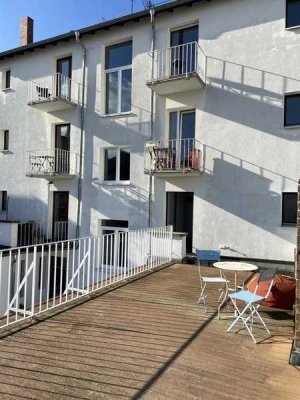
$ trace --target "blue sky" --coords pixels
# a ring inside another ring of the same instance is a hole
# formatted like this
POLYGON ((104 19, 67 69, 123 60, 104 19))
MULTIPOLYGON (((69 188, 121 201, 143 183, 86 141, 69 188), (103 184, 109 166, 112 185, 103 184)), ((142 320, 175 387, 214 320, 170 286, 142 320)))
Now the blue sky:
MULTIPOLYGON (((36 41, 60 34, 117 17, 131 13, 131 0, 0 0, 0 14, 1 18, 0 31, 0 51, 2 51, 19 46, 19 22, 22 16, 29 16, 33 18, 35 22, 35 31, 34 40, 36 41)), ((143 8, 143 4, 142 0, 134 0, 134 11, 138 11, 143 8)), ((155 5, 163 1, 161 0, 155 0, 155 5)))

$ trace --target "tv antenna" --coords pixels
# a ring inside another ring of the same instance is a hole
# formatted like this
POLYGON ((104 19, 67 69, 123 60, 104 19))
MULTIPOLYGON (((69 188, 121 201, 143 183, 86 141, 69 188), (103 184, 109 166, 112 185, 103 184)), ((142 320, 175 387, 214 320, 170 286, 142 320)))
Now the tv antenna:
POLYGON ((154 7, 154 4, 152 0, 143 0, 143 4, 145 9, 150 9, 154 7))

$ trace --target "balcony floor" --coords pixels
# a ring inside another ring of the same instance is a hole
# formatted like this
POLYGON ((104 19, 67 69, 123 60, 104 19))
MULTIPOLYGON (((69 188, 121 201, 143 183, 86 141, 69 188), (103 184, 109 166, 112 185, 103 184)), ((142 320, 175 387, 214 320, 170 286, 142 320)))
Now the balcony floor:
MULTIPOLYGON (((146 399, 185 400, 194 399, 217 400, 228 399, 293 400, 299 399, 300 385, 300 371, 288 365, 293 329, 293 321, 288 313, 269 312, 265 316, 274 336, 256 346, 245 333, 225 334, 229 321, 225 319, 217 320, 213 307, 207 314, 196 304, 199 292, 197 267, 192 265, 173 265, 109 292, 1 340, 0 365, 0 399, 51 399, 55 400, 86 399, 146 399)), ((214 289, 213 294, 216 302, 217 293, 214 289)))

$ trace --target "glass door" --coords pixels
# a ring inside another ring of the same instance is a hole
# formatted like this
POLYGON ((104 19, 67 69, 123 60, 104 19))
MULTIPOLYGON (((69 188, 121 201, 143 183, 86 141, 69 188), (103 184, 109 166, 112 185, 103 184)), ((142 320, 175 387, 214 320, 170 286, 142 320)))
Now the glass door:
POLYGON ((59 124, 61 125, 56 125, 55 130, 55 173, 69 174, 70 170, 70 124, 59 124))
POLYGON ((57 60, 57 88, 56 92, 58 97, 62 97, 70 101, 71 99, 71 89, 72 67, 72 57, 68 57, 57 60))
POLYGON ((169 147, 171 154, 169 158, 172 160, 172 164, 173 168, 178 169, 185 168, 189 167, 189 161, 191 153, 195 147, 195 110, 190 110, 188 111, 179 111, 170 113, 170 118, 169 135, 170 143, 169 147))
POLYGON ((66 240, 68 237, 68 222, 69 200, 69 192, 65 191, 57 191, 53 193, 53 212, 52 235, 52 240, 55 241, 66 240))
POLYGON ((197 50, 198 34, 198 25, 172 31, 171 34, 171 45, 172 49, 171 56, 171 76, 191 73, 196 71, 197 50))

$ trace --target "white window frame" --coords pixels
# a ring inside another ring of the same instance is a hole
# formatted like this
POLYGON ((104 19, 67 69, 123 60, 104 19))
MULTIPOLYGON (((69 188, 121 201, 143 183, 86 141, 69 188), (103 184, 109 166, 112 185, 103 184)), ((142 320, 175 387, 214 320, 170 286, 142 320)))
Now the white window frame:
MULTIPOLYGON (((132 111, 132 101, 131 104, 130 110, 126 111, 121 111, 122 97, 122 77, 123 71, 130 70, 131 70, 132 73, 132 61, 131 64, 120 67, 113 68, 109 69, 105 69, 104 73, 105 75, 105 102, 104 106, 105 112, 105 116, 109 116, 126 114, 130 114, 132 111), (114 72, 118 72, 118 83, 117 108, 117 112, 113 113, 109 113, 107 109, 107 97, 109 93, 107 85, 107 75, 114 72)), ((112 47, 110 46, 106 46, 105 49, 105 53, 107 48, 112 47)), ((131 96, 132 94, 132 85, 131 87, 131 96)), ((121 45, 124 42, 120 42, 121 45)))
MULTIPOLYGON (((100 151, 101 151, 101 155, 100 156, 102 160, 101 165, 101 181, 106 184, 111 185, 119 184, 123 185, 127 185, 130 184, 130 177, 129 175, 129 180, 120 180, 120 156, 121 150, 128 150, 130 157, 130 162, 131 160, 131 150, 129 146, 114 146, 112 147, 102 147, 100 151), (104 172, 105 164, 105 150, 116 150, 117 154, 116 155, 116 179, 114 180, 108 180, 110 181, 105 180, 104 172)), ((131 167, 130 169, 130 176, 131 174, 131 167)))

